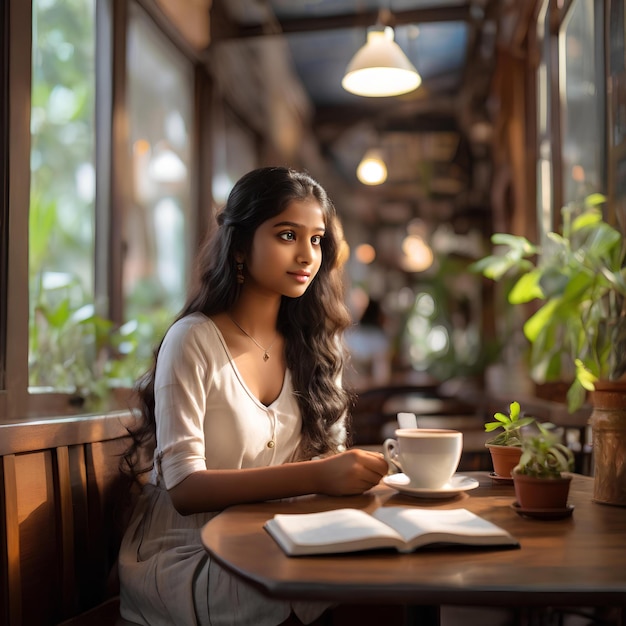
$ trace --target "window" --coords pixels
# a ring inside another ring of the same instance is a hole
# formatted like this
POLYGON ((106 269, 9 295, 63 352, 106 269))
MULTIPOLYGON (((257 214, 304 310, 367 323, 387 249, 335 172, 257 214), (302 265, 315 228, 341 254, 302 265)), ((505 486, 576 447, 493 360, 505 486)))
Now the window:
POLYGON ((549 0, 544 0, 541 6, 536 26, 537 45, 541 53, 536 75, 536 92, 537 148, 538 152, 536 176, 537 180, 537 190, 538 224, 539 236, 542 241, 546 233, 552 230, 554 217, 553 210, 552 181, 553 177, 550 115, 552 102, 550 90, 550 48, 551 42, 549 24, 549 0))
POLYGON ((132 198, 125 213, 123 238, 124 242, 123 280, 125 320, 134 319, 148 311, 162 311, 168 319, 182 307, 185 297, 190 259, 189 233, 191 212, 191 169, 193 113, 193 73, 191 65, 153 25, 137 7, 131 7, 127 51, 128 75, 127 90, 133 177, 132 198))
MULTIPOLYGON (((8 183, 7 178, 8 170, 8 113, 7 109, 8 93, 8 4, 4 2, 0 8, 0 62, 0 153, 0 289, 2 294, 7 294, 7 272, 8 230, 7 226, 8 214, 8 183)), ((7 310, 7 297, 2 297, 0 304, 0 394, 6 387, 5 377, 7 310)))
POLYGON ((602 12, 598 3, 593 0, 573 0, 559 32, 559 66, 561 129, 561 143, 563 204, 579 200, 591 192, 606 192, 605 133, 605 87, 603 57, 602 12))
POLYGON ((69 390, 87 383, 85 376, 92 370, 90 362, 95 359, 96 341, 89 318, 93 316, 94 280, 95 169, 94 164, 95 136, 95 0, 33 0, 32 58, 29 241, 29 382, 31 386, 69 390))
MULTIPOLYGON (((151 360, 153 348, 185 300, 192 256, 211 214, 213 79, 204 68, 206 39, 200 48, 176 26, 184 11, 169 19, 155 3, 132 0, 117 3, 106 0, 8 0, 0 5, 0 121, 0 288, 0 421, 123 408, 107 390, 132 384, 151 360), (84 400, 108 397, 106 403, 84 404, 84 400)), ((258 139, 234 113, 222 138, 228 152, 227 172, 235 177, 256 164, 258 139)), ((208 1, 198 11, 207 17, 208 1)))
POLYGON ((127 72, 125 109, 128 113, 128 152, 131 166, 128 187, 131 191, 124 205, 121 218, 122 260, 120 283, 121 289, 121 327, 116 347, 121 358, 110 363, 112 379, 128 385, 144 370, 151 360, 155 342, 159 340, 173 317, 184 305, 192 260, 194 237, 192 202, 192 181, 194 77, 193 65, 155 26, 145 13, 135 5, 130 5, 126 57, 127 72))
MULTIPOLYGON (((196 77, 193 56, 160 31, 155 21, 135 3, 100 3, 96 0, 32 0, 32 16, 25 2, 21 29, 32 27, 32 49, 19 48, 30 67, 30 93, 13 73, 12 82, 22 88, 23 99, 30 98, 30 151, 26 139, 15 132, 10 145, 21 143, 30 168, 29 221, 21 231, 28 234, 28 297, 19 297, 8 306, 28 310, 28 333, 11 339, 12 354, 28 347, 27 371, 30 397, 23 391, 15 415, 40 414, 36 407, 45 405, 44 414, 65 412, 69 403, 103 399, 110 387, 130 386, 149 364, 155 343, 184 301, 195 234, 196 207, 192 205, 194 176, 191 167, 194 145, 194 93, 196 77), (104 161, 131 163, 110 182, 104 161), (125 93, 126 100, 118 109, 106 105, 110 93, 125 93), (113 128, 126 128, 125 143, 113 138, 113 128), (113 241, 112 232, 123 239, 123 259, 113 241), (111 54, 113 41, 121 43, 111 54), (110 10, 121 11, 113 20, 110 10)), ((11 29, 12 46, 31 39, 11 29)), ((24 385, 20 366, 15 366, 12 380, 24 385)), ((0 226, 1 241, 8 241, 3 220, 0 226)))
POLYGON ((225 203, 232 187, 242 175, 258 166, 257 153, 257 138, 250 128, 246 127, 233 111, 225 103, 215 102, 213 106, 213 154, 214 174, 212 192, 215 203, 220 206, 225 203))

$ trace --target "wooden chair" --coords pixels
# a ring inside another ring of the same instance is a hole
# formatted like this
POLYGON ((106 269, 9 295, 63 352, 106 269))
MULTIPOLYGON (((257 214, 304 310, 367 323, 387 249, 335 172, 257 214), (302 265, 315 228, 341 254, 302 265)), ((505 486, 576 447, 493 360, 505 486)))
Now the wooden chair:
POLYGON ((119 610, 116 606, 117 582, 116 558, 130 503, 128 485, 119 470, 120 455, 128 443, 125 425, 131 418, 129 412, 99 417, 85 417, 0 425, 0 626, 31 626, 57 624, 109 601, 100 611, 105 615, 115 614, 115 621, 97 621, 96 617, 84 623, 118 624, 119 610))

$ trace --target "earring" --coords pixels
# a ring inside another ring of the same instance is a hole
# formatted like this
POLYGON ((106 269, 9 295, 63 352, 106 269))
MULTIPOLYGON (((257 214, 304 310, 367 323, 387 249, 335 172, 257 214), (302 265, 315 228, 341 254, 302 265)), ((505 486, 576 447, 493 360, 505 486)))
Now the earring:
POLYGON ((239 284, 243 284, 245 279, 244 276, 243 271, 243 267, 244 267, 243 263, 237 263, 236 265, 237 273, 236 277, 238 285, 239 284))

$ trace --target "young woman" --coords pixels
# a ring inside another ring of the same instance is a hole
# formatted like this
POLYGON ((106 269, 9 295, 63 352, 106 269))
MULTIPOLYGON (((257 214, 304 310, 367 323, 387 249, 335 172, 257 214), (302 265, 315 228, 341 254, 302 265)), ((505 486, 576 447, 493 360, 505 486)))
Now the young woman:
POLYGON ((351 321, 343 303, 338 256, 340 245, 335 209, 321 186, 307 175, 277 166, 252 171, 239 180, 217 218, 217 227, 199 257, 199 280, 183 310, 164 337, 152 368, 138 386, 145 421, 125 459, 135 473, 141 448, 154 448, 152 469, 124 537, 119 559, 122 616, 131 621, 149 626, 198 624, 256 626, 314 622, 326 608, 325 604, 278 601, 267 598, 214 563, 201 545, 200 529, 213 516, 228 505, 316 493, 335 495, 359 494, 377 484, 388 468, 382 455, 346 448, 346 420, 351 397, 340 385, 344 363, 341 334, 351 321))

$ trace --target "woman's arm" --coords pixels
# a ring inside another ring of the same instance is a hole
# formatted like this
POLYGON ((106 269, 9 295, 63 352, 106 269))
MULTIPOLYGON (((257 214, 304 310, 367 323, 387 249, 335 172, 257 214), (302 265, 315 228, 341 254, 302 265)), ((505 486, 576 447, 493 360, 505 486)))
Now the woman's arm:
POLYGON ((219 470, 206 470, 195 472, 168 491, 176 510, 183 515, 201 512, 221 510, 232 505, 316 493, 339 496, 360 494, 377 484, 389 468, 382 454, 354 449, 324 459, 247 469, 219 470))

